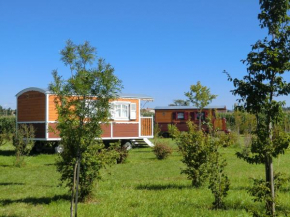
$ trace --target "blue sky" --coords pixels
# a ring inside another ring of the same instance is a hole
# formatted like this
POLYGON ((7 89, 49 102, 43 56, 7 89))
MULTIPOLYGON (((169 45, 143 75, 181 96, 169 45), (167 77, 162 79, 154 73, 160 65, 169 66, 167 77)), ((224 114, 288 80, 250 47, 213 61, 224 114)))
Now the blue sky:
POLYGON ((240 62, 250 51, 250 45, 261 39, 266 35, 266 31, 260 29, 257 17, 259 10, 258 0, 209 0, 205 1, 189 0, 108 0, 104 1, 94 0, 52 0, 48 1, 30 0, 11 0, 7 1, 1 0, 0 5, 0 49, 0 106, 15 108, 16 104, 15 94, 26 87, 47 87, 52 80, 51 70, 58 69, 59 73, 65 77, 69 75, 69 70, 61 63, 59 51, 65 46, 66 40, 70 39, 77 44, 88 41, 98 50, 98 56, 103 58, 115 68, 116 75, 123 81, 124 93, 146 94, 155 98, 154 102, 145 105, 147 107, 166 106, 175 99, 185 99, 184 92, 188 91, 191 84, 201 81, 202 85, 208 86, 213 94, 219 95, 211 105, 226 105, 229 110, 235 102, 235 98, 229 91, 234 88, 221 71, 226 70, 234 77, 242 78, 246 71, 246 67, 240 62))

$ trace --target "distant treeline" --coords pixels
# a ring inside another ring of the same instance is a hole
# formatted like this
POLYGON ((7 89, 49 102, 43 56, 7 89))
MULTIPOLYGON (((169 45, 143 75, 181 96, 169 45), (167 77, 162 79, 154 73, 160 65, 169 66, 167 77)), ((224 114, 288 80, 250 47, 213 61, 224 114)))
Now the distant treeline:
POLYGON ((14 119, 17 119, 13 116, 2 116, 4 117, 0 117, 0 134, 9 133, 7 134, 12 134, 15 130, 15 124, 16 120, 14 119))
MULTIPOLYGON (((255 116, 246 112, 236 111, 232 112, 222 113, 218 113, 220 118, 225 118, 227 123, 227 129, 236 132, 240 134, 251 133, 255 130, 256 126, 256 120, 255 116)), ((279 126, 282 129, 286 132, 290 132, 290 110, 289 108, 285 108, 282 120, 279 126)))
POLYGON ((6 108, 3 108, 0 104, 0 116, 8 116, 15 115, 15 110, 14 110, 10 108, 4 109, 6 108))

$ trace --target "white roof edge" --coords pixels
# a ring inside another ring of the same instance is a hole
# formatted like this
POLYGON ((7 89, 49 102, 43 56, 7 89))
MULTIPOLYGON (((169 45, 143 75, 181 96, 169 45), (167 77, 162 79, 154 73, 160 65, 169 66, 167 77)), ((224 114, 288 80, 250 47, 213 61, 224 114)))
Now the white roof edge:
MULTIPOLYGON (((153 109, 158 110, 177 110, 192 109, 198 109, 197 107, 191 106, 158 106, 153 109)), ((203 108, 205 109, 226 109, 226 108, 225 104, 224 106, 207 106, 203 108)))
MULTIPOLYGON (((146 95, 136 94, 126 94, 120 93, 120 95, 116 98, 128 98, 139 99, 148 101, 152 101, 155 100, 151 97, 146 95)), ((36 91, 46 94, 52 93, 46 89, 34 87, 28 87, 30 88, 26 88, 17 93, 16 96, 17 97, 22 94, 29 91, 36 91)))
POLYGON ((17 97, 22 94, 29 91, 35 91, 40 92, 46 94, 50 93, 49 92, 48 90, 42 88, 32 87, 28 87, 30 88, 26 88, 17 93, 16 96, 17 97))

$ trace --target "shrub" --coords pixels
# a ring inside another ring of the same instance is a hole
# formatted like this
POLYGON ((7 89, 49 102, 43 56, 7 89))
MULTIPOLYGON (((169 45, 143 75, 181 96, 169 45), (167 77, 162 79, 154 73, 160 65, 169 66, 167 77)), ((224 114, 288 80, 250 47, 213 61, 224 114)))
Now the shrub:
POLYGON ((14 116, 6 116, 4 117, 0 117, 0 134, 5 133, 3 132, 7 133, 11 133, 10 134, 14 133, 15 129, 15 124, 16 120, 14 116))
POLYGON ((128 156, 129 152, 127 148, 128 147, 122 146, 121 147, 117 147, 115 150, 117 151, 118 155, 117 160, 116 158, 117 164, 119 164, 124 163, 126 160, 128 156))
POLYGON ((17 131, 13 137, 13 145, 15 148, 15 153, 16 157, 15 166, 17 166, 19 167, 24 165, 24 156, 29 154, 32 149, 34 145, 34 140, 33 140, 35 136, 34 135, 35 131, 32 125, 28 125, 24 124, 18 127, 17 131))
POLYGON ((219 142, 222 147, 227 147, 236 145, 238 143, 238 139, 239 137, 237 133, 233 132, 232 132, 228 134, 227 134, 223 132, 220 132, 216 134, 218 139, 219 139, 219 142))
POLYGON ((154 147, 153 150, 153 151, 157 158, 158 159, 160 160, 165 159, 172 153, 172 149, 165 143, 159 142, 157 142, 154 147))
POLYGON ((3 117, 0 117, 0 146, 6 144, 6 142, 12 139, 12 136, 15 130, 15 117, 13 116, 7 116, 3 117))

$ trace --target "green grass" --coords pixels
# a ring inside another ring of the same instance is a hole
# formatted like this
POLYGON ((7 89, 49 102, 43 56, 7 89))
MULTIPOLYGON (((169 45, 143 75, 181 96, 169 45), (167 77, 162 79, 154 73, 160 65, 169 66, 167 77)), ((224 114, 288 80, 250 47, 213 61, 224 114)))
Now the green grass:
MULTIPOLYGON (((206 186, 199 189, 191 188, 191 181, 179 173, 184 166, 180 161, 181 157, 176 146, 169 138, 170 146, 175 149, 173 153, 167 160, 157 160, 154 154, 150 148, 137 148, 130 151, 129 156, 125 164, 117 165, 102 171, 103 179, 96 184, 94 192, 94 198, 88 203, 80 203, 78 207, 78 216, 203 216, 251 216, 246 212, 245 208, 263 209, 263 204, 253 203, 245 189, 250 185, 249 177, 264 178, 264 168, 260 165, 250 165, 236 158, 235 153, 238 148, 229 148, 223 150, 228 162, 227 172, 231 182, 231 188, 226 199, 227 210, 211 210, 211 204, 214 199, 211 193, 206 186)), ((56 155, 44 155, 30 156, 25 159, 26 165, 21 168, 14 167, 13 163, 15 159, 12 146, 8 145, 0 148, 0 216, 70 216, 70 197, 67 189, 59 184, 59 175, 56 171, 55 162, 56 155)), ((275 161, 275 171, 288 172, 290 163, 290 151, 275 161)), ((290 209, 290 196, 289 189, 284 189, 279 195, 280 210, 290 209)))

